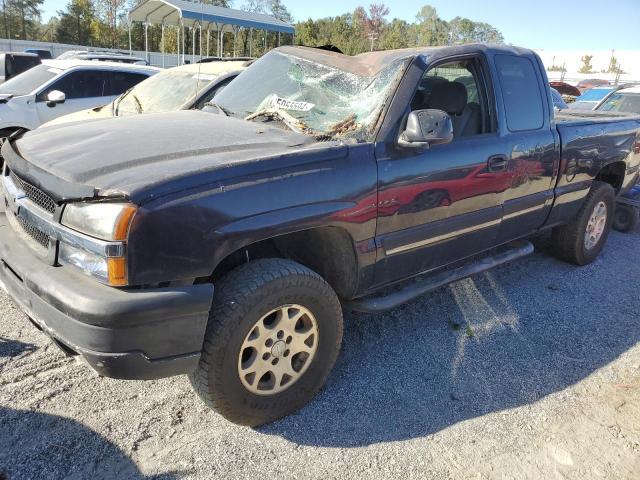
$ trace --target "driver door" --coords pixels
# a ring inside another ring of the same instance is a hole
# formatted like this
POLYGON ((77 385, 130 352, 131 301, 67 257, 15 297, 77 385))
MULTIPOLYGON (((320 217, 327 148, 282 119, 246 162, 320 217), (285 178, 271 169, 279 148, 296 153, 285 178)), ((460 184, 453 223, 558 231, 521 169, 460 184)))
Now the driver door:
POLYGON ((109 89, 109 71, 103 70, 85 70, 72 71, 63 76, 47 87, 36 96, 36 109, 38 118, 41 124, 67 114, 105 104, 110 102, 109 89), (54 90, 63 92, 66 98, 64 103, 59 103, 52 106, 47 105, 47 95, 54 90))
POLYGON ((451 143, 432 146, 428 148, 388 148, 386 154, 378 156, 378 219, 376 237, 379 260, 376 267, 375 283, 381 285, 437 268, 483 251, 495 245, 501 221, 504 195, 510 184, 509 162, 510 146, 508 138, 498 136, 487 73, 479 56, 437 64, 423 75, 410 106, 411 110, 436 109, 448 112, 454 126, 454 137, 451 143))

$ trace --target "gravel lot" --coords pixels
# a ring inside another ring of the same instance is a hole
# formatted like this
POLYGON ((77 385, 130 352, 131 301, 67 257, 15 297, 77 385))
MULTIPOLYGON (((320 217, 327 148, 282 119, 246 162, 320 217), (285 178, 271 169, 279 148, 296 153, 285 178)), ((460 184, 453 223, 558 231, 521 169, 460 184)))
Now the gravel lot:
POLYGON ((259 429, 236 427, 208 410, 195 398, 185 376, 151 382, 129 382, 100 378, 82 364, 66 357, 34 328, 3 293, 0 297, 0 469, 6 479, 193 478, 367 478, 636 479, 640 478, 640 295, 639 231, 625 235, 613 232, 603 255, 592 265, 579 269, 559 262, 544 253, 549 247, 547 238, 536 239, 537 254, 447 287, 383 316, 347 314, 343 351, 325 389, 309 406, 291 417, 259 429))

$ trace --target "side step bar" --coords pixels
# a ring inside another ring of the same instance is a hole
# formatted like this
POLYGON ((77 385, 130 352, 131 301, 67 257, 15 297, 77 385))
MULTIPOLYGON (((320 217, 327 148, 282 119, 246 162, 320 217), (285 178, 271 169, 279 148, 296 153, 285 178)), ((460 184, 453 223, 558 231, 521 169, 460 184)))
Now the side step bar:
POLYGON ((493 268, 497 266, 528 255, 534 251, 533 245, 528 241, 521 240, 506 245, 499 250, 495 254, 451 270, 446 270, 434 275, 424 274, 424 278, 419 277, 410 284, 383 296, 367 297, 350 301, 345 303, 345 308, 355 311, 369 313, 383 312, 397 307, 422 295, 445 285, 493 268))

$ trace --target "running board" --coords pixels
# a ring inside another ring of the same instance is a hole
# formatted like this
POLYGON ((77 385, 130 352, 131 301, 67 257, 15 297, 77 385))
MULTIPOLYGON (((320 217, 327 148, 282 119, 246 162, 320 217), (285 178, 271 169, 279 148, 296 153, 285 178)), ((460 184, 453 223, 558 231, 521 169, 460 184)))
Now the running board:
POLYGON ((534 247, 531 242, 521 240, 506 245, 493 255, 485 257, 473 262, 451 270, 446 270, 434 275, 424 274, 424 278, 418 277, 409 285, 400 288, 387 295, 361 298, 345 303, 345 308, 355 311, 369 313, 383 312, 395 308, 424 294, 448 284, 488 270, 497 266, 528 255, 534 251, 534 247))

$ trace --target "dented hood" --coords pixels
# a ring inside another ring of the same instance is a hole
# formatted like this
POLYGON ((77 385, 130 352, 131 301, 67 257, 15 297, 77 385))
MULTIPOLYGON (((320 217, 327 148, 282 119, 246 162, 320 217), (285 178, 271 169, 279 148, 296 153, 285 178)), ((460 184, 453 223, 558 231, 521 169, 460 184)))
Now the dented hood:
POLYGON ((75 192, 90 192, 95 196, 124 196, 138 199, 194 186, 194 182, 208 183, 207 173, 271 157, 278 157, 306 147, 315 142, 310 137, 261 123, 256 123, 198 111, 182 111, 147 115, 137 115, 46 127, 29 132, 12 144, 13 151, 3 151, 6 161, 12 169, 59 199, 71 199, 75 192), (175 179, 190 177, 190 182, 174 182, 175 179))

